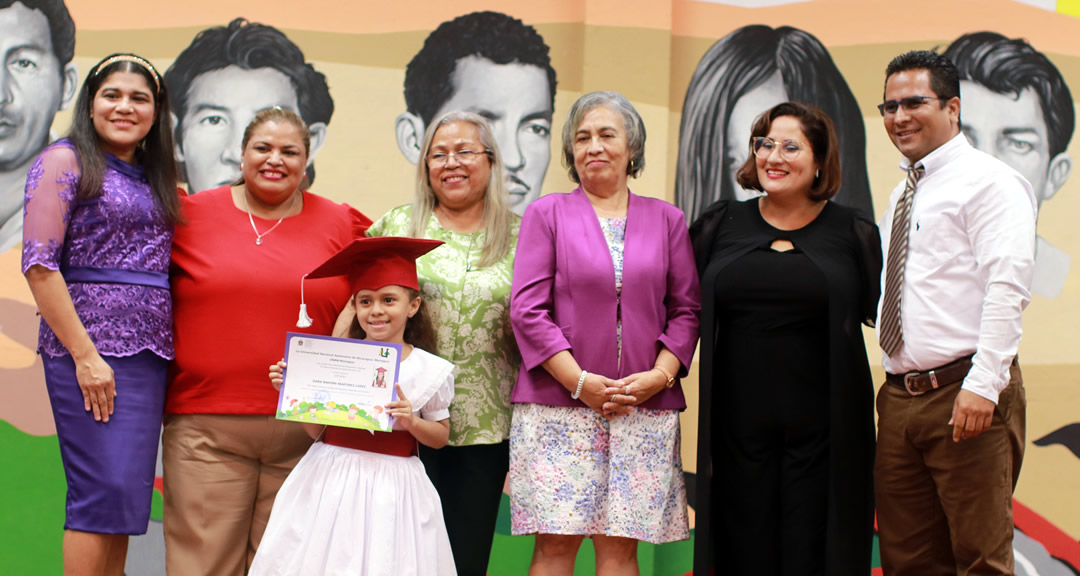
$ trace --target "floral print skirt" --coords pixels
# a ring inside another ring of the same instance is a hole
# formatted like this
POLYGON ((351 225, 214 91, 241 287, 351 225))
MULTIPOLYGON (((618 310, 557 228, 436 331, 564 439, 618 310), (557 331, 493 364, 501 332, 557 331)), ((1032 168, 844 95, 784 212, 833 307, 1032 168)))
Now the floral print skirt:
POLYGON ((588 407, 563 407, 525 403, 515 404, 511 428, 510 491, 513 535, 537 533, 575 535, 598 534, 630 538, 655 543, 689 539, 686 492, 681 459, 679 414, 676 410, 636 409, 629 414, 617 416, 609 421, 588 407))

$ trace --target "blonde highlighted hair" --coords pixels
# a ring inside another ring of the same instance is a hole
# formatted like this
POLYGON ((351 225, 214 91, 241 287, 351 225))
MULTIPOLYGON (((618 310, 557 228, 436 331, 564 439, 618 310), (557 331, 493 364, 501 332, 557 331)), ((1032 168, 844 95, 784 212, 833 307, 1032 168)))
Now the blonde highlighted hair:
POLYGON ((511 247, 511 228, 514 214, 509 210, 509 195, 503 161, 490 126, 484 118, 474 113, 462 111, 451 111, 439 117, 427 127, 417 166, 416 182, 409 236, 416 238, 423 238, 429 219, 434 217, 434 210, 438 202, 430 183, 430 172, 427 161, 435 134, 440 127, 457 122, 465 122, 474 125, 477 129, 491 165, 490 176, 483 199, 484 206, 482 227, 486 232, 478 267, 486 267, 501 261, 508 253, 511 247))

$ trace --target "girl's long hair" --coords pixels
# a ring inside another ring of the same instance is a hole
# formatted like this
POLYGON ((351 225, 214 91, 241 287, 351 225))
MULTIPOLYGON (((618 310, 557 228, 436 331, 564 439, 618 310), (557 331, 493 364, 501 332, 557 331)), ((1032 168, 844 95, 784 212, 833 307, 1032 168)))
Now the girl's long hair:
MULTIPOLYGON (((425 302, 421 298, 421 303, 417 312, 407 321, 403 338, 406 343, 435 355, 438 355, 438 341, 435 326, 425 302)), ((366 339, 366 335, 358 321, 354 316, 348 335, 349 338, 358 339, 366 339)), ((420 292, 410 288, 405 288, 411 300, 420 297, 420 292)))
POLYGON ((136 148, 135 159, 144 169, 156 205, 167 222, 176 223, 181 220, 179 195, 177 189, 177 171, 170 113, 170 104, 167 89, 159 74, 147 60, 132 54, 112 54, 91 68, 79 92, 68 137, 74 145, 77 153, 80 173, 76 197, 81 201, 100 197, 103 193, 104 176, 107 164, 101 142, 90 115, 94 99, 102 84, 115 72, 128 72, 140 75, 154 93, 155 117, 149 132, 136 148))

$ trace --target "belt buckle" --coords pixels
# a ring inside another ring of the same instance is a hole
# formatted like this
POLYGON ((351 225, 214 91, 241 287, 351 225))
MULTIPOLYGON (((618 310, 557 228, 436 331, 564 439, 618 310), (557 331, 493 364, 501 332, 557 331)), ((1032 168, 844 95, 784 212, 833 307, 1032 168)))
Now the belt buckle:
POLYGON ((918 396, 926 393, 926 390, 917 390, 912 387, 912 384, 919 375, 919 372, 909 372, 904 375, 904 386, 910 395, 914 396, 918 396))

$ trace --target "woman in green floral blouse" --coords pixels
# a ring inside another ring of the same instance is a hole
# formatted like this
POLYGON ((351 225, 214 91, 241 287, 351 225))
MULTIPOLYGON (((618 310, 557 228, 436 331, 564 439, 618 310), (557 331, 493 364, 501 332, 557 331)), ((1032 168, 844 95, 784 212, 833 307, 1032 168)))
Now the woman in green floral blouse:
POLYGON ((455 394, 451 407, 449 446, 437 451, 421 447, 420 455, 429 476, 439 492, 458 572, 462 575, 485 574, 502 492, 509 464, 510 390, 518 372, 519 357, 509 320, 510 291, 520 218, 509 210, 503 165, 491 128, 481 116, 465 112, 450 112, 433 122, 427 129, 418 168, 414 203, 392 209, 367 230, 367 236, 405 236, 442 240, 445 244, 416 260, 422 295, 438 327, 438 354, 456 365, 455 394))

